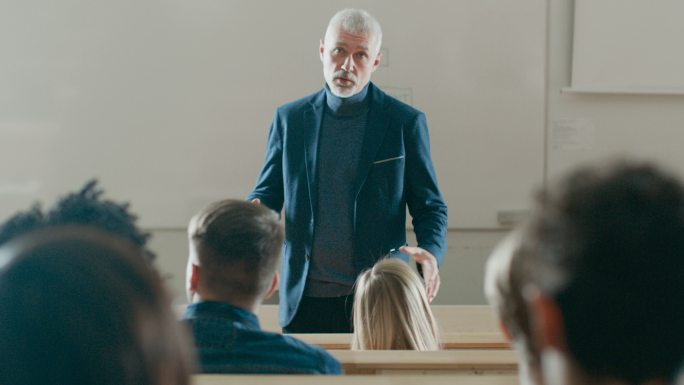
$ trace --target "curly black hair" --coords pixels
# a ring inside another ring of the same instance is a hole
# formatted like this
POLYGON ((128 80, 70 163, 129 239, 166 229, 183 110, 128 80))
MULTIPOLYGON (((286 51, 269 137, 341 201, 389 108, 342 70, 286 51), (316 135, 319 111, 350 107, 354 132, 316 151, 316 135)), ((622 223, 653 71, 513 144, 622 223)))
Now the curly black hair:
POLYGON ((18 236, 33 230, 37 230, 46 226, 45 216, 41 210, 40 204, 35 203, 28 211, 17 213, 0 225, 0 245, 18 236))
POLYGON ((67 195, 58 200, 52 208, 42 212, 39 204, 35 204, 28 211, 17 213, 0 226, 0 245, 21 234, 47 227, 66 225, 79 225, 92 226, 123 238, 145 251, 147 263, 154 261, 155 255, 145 247, 150 234, 141 230, 136 226, 137 216, 129 212, 129 204, 116 202, 103 199, 104 190, 98 187, 98 181, 94 179, 89 181, 78 191, 67 195))

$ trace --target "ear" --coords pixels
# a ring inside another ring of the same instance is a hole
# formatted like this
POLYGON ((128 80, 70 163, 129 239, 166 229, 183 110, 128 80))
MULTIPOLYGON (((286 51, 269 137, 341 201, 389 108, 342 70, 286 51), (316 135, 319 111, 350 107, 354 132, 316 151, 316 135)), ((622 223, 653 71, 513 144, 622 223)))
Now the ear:
POLYGON ((382 52, 378 52, 378 53, 373 63, 372 71, 374 72, 380 65, 382 57, 382 52))
POLYGON ((562 315, 559 307, 553 299, 536 291, 527 299, 529 309, 531 314, 534 337, 541 351, 547 348, 552 348, 561 351, 566 351, 565 333, 562 315))
POLYGON ((273 296, 278 289, 279 279, 279 275, 277 271, 274 275, 271 285, 264 298, 264 299, 268 299, 273 296))
POLYGON ((499 326, 502 332, 506 338, 508 342, 510 342, 512 341, 512 337, 508 328, 503 321, 501 322, 500 322, 499 326))
POLYGON ((196 259, 191 247, 190 254, 187 261, 186 265, 185 288, 187 299, 189 303, 194 303, 196 299, 199 281, 199 266, 195 263, 196 259))
POLYGON ((325 60, 324 59, 324 53, 325 51, 324 42, 322 39, 318 41, 320 42, 319 49, 319 56, 321 61, 325 60))
POLYGON ((196 293, 198 288, 199 278, 200 273, 199 268, 200 270, 199 266, 195 264, 191 264, 191 270, 189 280, 189 288, 191 292, 196 293))

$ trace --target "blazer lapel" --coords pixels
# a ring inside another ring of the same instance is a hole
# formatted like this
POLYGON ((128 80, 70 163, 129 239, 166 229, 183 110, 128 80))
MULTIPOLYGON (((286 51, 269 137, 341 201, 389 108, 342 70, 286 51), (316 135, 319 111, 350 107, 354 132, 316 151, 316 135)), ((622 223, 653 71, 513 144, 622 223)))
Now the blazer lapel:
POLYGON ((390 122, 390 117, 386 110, 387 108, 385 101, 384 93, 378 89, 371 82, 369 91, 372 97, 371 102, 366 130, 364 135, 363 144, 358 170, 358 175, 354 187, 355 197, 357 196, 366 180, 378 150, 383 141, 385 134, 390 122))
POLYGON ((325 102, 325 90, 321 90, 310 103, 310 108, 304 110, 303 116, 302 127, 305 131, 304 138, 304 153, 306 173, 311 208, 312 218, 315 214, 317 205, 317 167, 318 144, 322 122, 323 110, 323 105, 325 102))

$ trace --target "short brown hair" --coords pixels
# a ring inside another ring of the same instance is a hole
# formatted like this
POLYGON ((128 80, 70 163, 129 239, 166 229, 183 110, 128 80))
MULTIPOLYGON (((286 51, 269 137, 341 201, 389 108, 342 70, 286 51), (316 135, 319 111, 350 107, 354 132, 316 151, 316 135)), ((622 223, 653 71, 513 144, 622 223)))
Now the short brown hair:
POLYGON ((188 230, 190 242, 197 252, 202 272, 202 285, 215 293, 240 298, 247 298, 259 296, 267 290, 272 276, 276 270, 284 239, 283 226, 279 223, 277 214, 265 206, 252 204, 246 201, 229 199, 213 203, 192 218, 188 230))

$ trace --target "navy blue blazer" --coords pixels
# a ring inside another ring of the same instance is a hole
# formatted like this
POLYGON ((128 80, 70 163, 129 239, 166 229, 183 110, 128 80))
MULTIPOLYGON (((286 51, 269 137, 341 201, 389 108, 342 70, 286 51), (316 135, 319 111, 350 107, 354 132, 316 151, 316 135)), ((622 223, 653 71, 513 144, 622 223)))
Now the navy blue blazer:
MULTIPOLYGON (((418 245, 433 254, 441 264, 446 249, 447 209, 439 190, 430 154, 427 122, 423 113, 391 97, 371 83, 368 91, 371 98, 367 129, 364 135, 357 180, 352 181, 356 195, 353 217, 354 266, 360 271, 370 267, 390 251, 406 244, 406 207, 408 206, 418 245)), ((317 174, 317 145, 326 103, 324 90, 279 107, 275 113, 268 137, 265 161, 254 189, 247 199, 260 199, 263 204, 279 213, 284 207, 286 239, 281 263, 279 320, 282 327, 288 325, 294 317, 305 286, 312 246, 314 224, 317 212, 317 180, 323 176, 317 174)), ((408 256, 398 253, 397 257, 407 260, 408 256)))

